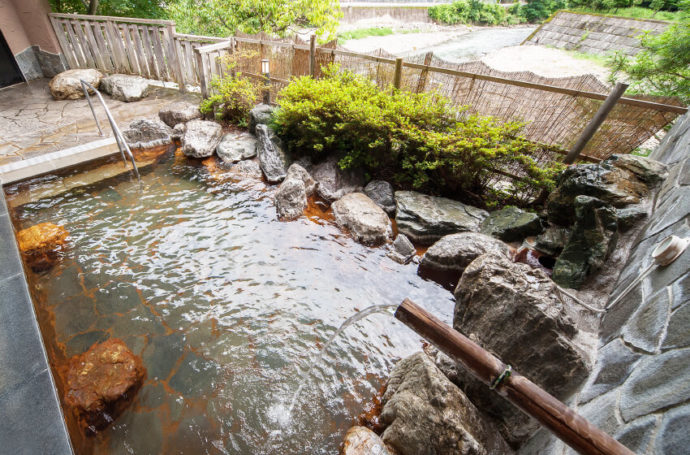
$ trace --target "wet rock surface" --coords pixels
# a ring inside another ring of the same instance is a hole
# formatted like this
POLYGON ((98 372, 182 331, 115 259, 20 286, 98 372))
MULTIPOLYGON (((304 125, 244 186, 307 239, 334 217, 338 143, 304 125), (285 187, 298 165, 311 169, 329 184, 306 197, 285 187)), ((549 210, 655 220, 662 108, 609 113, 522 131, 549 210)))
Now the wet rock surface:
POLYGON ((184 123, 178 123, 173 128, 171 136, 173 140, 181 141, 182 138, 184 134, 186 128, 184 123))
POLYGON ((500 240, 484 234, 472 232, 463 232, 445 236, 433 244, 426 252, 421 260, 420 267, 434 270, 445 271, 450 270, 462 273, 465 269, 473 260, 482 255, 491 252, 502 255, 509 259, 510 251, 510 247, 500 240))
POLYGON ((615 246, 618 237, 617 230, 617 219, 615 210, 605 202, 595 198, 586 196, 577 196, 574 201, 576 222, 568 241, 560 255, 557 259, 553 271, 553 280, 558 284, 564 287, 578 289, 584 282, 587 277, 603 267, 605 261, 615 246))
POLYGON ((182 151, 186 156, 194 158, 204 158, 213 155, 222 135, 222 129, 220 125, 214 122, 202 120, 191 120, 186 124, 184 134, 181 141, 182 147, 182 151))
POLYGON ((429 196, 421 193, 410 191, 397 191, 395 195, 397 209, 396 214, 396 221, 399 231, 408 236, 413 242, 424 245, 430 245, 445 235, 467 231, 478 231, 480 223, 488 216, 488 212, 447 198, 429 196))
POLYGON ((216 152, 220 159, 225 163, 234 163, 255 157, 256 155, 257 139, 252 135, 245 132, 232 132, 224 135, 216 148, 216 152))
POLYGON ((139 101, 148 95, 149 89, 149 81, 139 76, 120 74, 115 74, 104 77, 101 81, 101 90, 109 95, 114 99, 127 102, 139 101))
POLYGON ((248 129, 251 134, 256 134, 256 125, 266 125, 270 122, 272 113, 274 109, 272 106, 265 104, 259 104, 254 107, 250 112, 248 129))
POLYGON ((344 439, 343 446, 342 455, 391 455, 382 439, 378 435, 368 428, 361 426, 354 426, 349 429, 346 434, 344 439))
POLYGON ((364 188, 364 193, 374 201, 378 205, 390 216, 394 216, 396 208, 393 186, 388 182, 381 180, 375 180, 368 183, 364 188))
POLYGON ((247 177, 259 180, 262 178, 262 172, 258 160, 253 159, 251 160, 243 160, 236 164, 231 167, 230 171, 241 175, 247 177))
POLYGON ((173 139, 173 130, 167 125, 160 120, 138 119, 129 124, 127 128, 122 133, 129 147, 133 149, 138 149, 149 148, 164 145, 171 144, 173 139))
POLYGON ((51 267, 57 262, 60 250, 64 247, 67 238, 69 234, 64 227, 47 222, 38 224, 22 230, 17 233, 17 240, 19 249, 23 256, 27 264, 32 270, 37 271, 45 270, 51 267))
POLYGON ((180 123, 185 123, 195 119, 200 119, 202 115, 198 108, 198 105, 186 102, 176 102, 170 104, 159 111, 159 118, 171 128, 180 123))
POLYGON ((416 255, 416 250, 409 238, 403 234, 398 234, 391 246, 391 250, 387 253, 389 257, 399 263, 404 264, 408 263, 416 255))
POLYGON ((349 170, 345 171, 339 168, 337 157, 329 157, 324 161, 313 166, 311 170, 311 174, 317 183, 317 192, 319 196, 328 202, 332 202, 341 198, 346 194, 355 192, 362 191, 365 180, 363 174, 354 170, 349 170))
POLYGON ((73 357, 68 363, 65 377, 66 382, 65 403, 74 410, 80 418, 80 423, 85 430, 92 432, 104 429, 126 409, 141 386, 146 375, 146 371, 140 358, 133 354, 121 339, 110 339, 104 342, 93 346, 83 354, 73 357))
POLYGON ((281 139, 275 133, 275 132, 266 125, 261 124, 256 126, 256 135, 258 140, 257 153, 260 165, 268 183, 279 183, 286 177, 288 168, 290 164, 290 160, 281 139))
POLYGON ((100 71, 93 69, 73 69, 58 74, 51 79, 49 86, 51 94, 55 100, 73 100, 83 98, 84 95, 80 80, 83 80, 97 89, 99 88, 103 75, 100 71))
POLYGON ((508 454, 512 451, 491 424, 483 417, 462 391, 449 381, 424 353, 419 353, 398 362, 391 373, 383 401, 381 420, 386 427, 382 435, 383 441, 401 455, 419 455, 446 454, 469 455, 508 454))
POLYGON ((332 206, 335 219, 337 225, 348 230, 357 241, 366 245, 378 245, 389 240, 392 234, 391 224, 387 214, 367 196, 362 193, 350 193, 335 201, 332 206))
POLYGON ((298 164, 293 163, 288 170, 286 177, 280 185, 275 195, 275 202, 278 218, 282 220, 291 220, 301 217, 308 204, 307 198, 313 194, 315 190, 316 184, 307 171, 298 164))
POLYGON ((507 242, 519 241, 529 236, 539 235, 543 229, 541 221, 538 215, 534 213, 524 211, 514 206, 507 206, 500 210, 491 213, 481 224, 481 233, 493 236, 507 242))
POLYGON ((535 245, 535 249, 549 256, 557 256, 563 249, 568 240, 570 233, 569 229, 556 226, 551 226, 543 230, 545 231, 536 237, 535 245))

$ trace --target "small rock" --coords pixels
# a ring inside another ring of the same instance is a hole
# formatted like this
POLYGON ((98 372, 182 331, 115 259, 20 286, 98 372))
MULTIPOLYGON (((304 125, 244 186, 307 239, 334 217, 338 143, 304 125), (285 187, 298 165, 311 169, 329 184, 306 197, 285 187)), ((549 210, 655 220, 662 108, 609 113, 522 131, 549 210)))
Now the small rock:
POLYGON ((618 221, 618 227, 623 232, 628 230, 643 219, 647 217, 647 210, 639 205, 634 205, 626 208, 615 209, 615 214, 618 221))
POLYGON ((225 134, 216 149, 216 153, 224 163, 234 163, 251 158, 256 156, 257 139, 252 135, 245 132, 237 132, 225 134))
POLYGON ((173 140, 180 141, 184 135, 184 133, 186 129, 185 123, 179 123, 174 126, 174 127, 172 131, 171 137, 173 140))
POLYGON ((139 76, 119 74, 115 74, 104 77, 101 81, 101 90, 108 94, 114 99, 127 102, 139 101, 148 95, 149 89, 149 81, 139 76))
POLYGON ((280 185, 275 195, 275 202, 278 218, 282 220, 292 220, 300 217, 304 212, 308 203, 307 198, 313 194, 316 186, 316 184, 307 171, 298 164, 294 163, 289 167, 286 177, 280 185))
POLYGON ((529 236, 533 236, 541 233, 543 229, 541 221, 538 215, 534 213, 524 211, 514 206, 507 206, 500 210, 491 213, 481 224, 481 233, 493 236, 507 242, 511 242, 520 241, 529 236))
POLYGON ((382 437, 384 442, 401 455, 429 455, 433 454, 460 455, 510 454, 512 451, 494 428, 479 412, 466 396, 454 384, 450 382, 425 354, 420 352, 398 362, 391 373, 383 400, 381 420, 385 427, 382 437))
POLYGON ((646 157, 629 154, 624 155, 613 155, 606 161, 611 161, 614 166, 632 172, 635 176, 648 185, 654 185, 664 180, 668 175, 668 166, 664 164, 646 157))
POLYGON ((251 178, 260 180, 263 176, 259 163, 255 158, 251 160, 244 160, 234 165, 230 169, 230 171, 251 178))
POLYGON ((403 234, 398 234, 392 245, 391 249, 388 253, 388 257, 389 257, 399 263, 404 264, 408 263, 416 254, 416 250, 414 246, 410 240, 403 234))
POLYGON ((365 181, 364 176, 359 172, 352 170, 345 171, 340 168, 338 161, 335 157, 329 157, 324 161, 313 166, 311 173, 318 185, 317 190, 319 196, 328 202, 332 202, 341 198, 346 194, 361 191, 365 181))
POLYGON ((60 250, 64 247, 68 234, 65 228, 51 223, 41 223, 22 230, 17 233, 17 240, 19 248, 27 264, 32 270, 37 271, 47 270, 57 262, 60 250))
POLYGON ((432 245, 426 252, 422 258, 420 266, 426 268, 433 270, 446 271, 450 270, 462 273, 465 269, 473 260, 482 255, 491 252, 503 255, 508 259, 510 256, 510 250, 509 246, 497 239, 484 234, 472 232, 461 232, 461 233, 446 235, 432 245))
POLYGON ((396 209, 393 186, 388 182, 380 180, 375 180, 368 183, 364 188, 364 193, 368 196, 390 216, 394 216, 396 209))
POLYGON ((200 119, 202 115, 198 108, 198 106, 194 104, 186 102, 176 102, 167 106, 159 111, 159 118, 171 128, 180 123, 185 123, 191 120, 200 119))
POLYGON ((268 125, 271 119, 272 113, 274 109, 272 106, 265 104, 258 104, 250 111, 249 122, 248 128, 250 133, 256 135, 256 125, 268 125))
POLYGON ((138 149, 149 148, 164 145, 171 144, 173 131, 169 126, 159 120, 139 119, 130 123, 126 130, 122 133, 129 147, 133 149, 138 149))
POLYGON ((222 136, 222 129, 220 125, 212 121, 198 120, 191 120, 186 125, 185 132, 182 138, 182 151, 186 156, 194 158, 201 158, 210 157, 214 152, 222 136))
POLYGON ((614 209, 601 200, 587 196, 577 196, 575 200, 576 222, 565 248, 557 259, 553 269, 553 281, 564 287, 578 289, 584 282, 586 277, 600 269, 616 244, 617 238, 617 221, 614 209))
POLYGON ((558 256, 565 246, 568 240, 570 233, 570 231, 566 228, 555 226, 550 226, 541 234, 536 237, 535 249, 549 256, 558 256))
MULTIPOLYGON (((49 84, 50 91, 54 99, 58 100, 62 100, 66 99, 71 100, 79 99, 84 97, 84 95, 80 80, 83 80, 91 85, 96 89, 100 88, 99 87, 104 74, 94 69, 73 69, 58 74, 52 78, 49 84)), ((90 88, 88 93, 93 94, 90 88)))
POLYGON ((353 426, 346 433, 343 444, 342 455, 391 455, 382 439, 375 433, 371 430, 362 426, 353 426))
POLYGON ((257 151, 261 168, 266 178, 269 183, 280 183, 286 176, 290 161, 281 139, 276 135, 272 129, 265 125, 261 124, 256 126, 256 135, 258 140, 257 151))
POLYGON ((367 196, 362 193, 349 193, 344 196, 332 204, 333 212, 335 219, 337 225, 350 231, 355 240, 366 245, 378 245, 385 242, 391 237, 392 231, 390 220, 384 211, 367 196))
POLYGON ((421 193, 410 191, 397 191, 395 195, 397 209, 396 214, 396 221, 398 230, 408 236, 413 242, 423 245, 430 245, 445 235, 467 231, 478 231, 480 223, 488 216, 488 212, 447 198, 429 196, 421 193))
POLYGON ((84 353, 70 359, 66 368, 65 381, 65 403, 75 410, 80 419, 80 424, 85 430, 93 432, 104 429, 126 409, 141 386, 146 375, 146 371, 140 358, 133 354, 121 339, 110 339, 102 343, 94 345, 84 353))

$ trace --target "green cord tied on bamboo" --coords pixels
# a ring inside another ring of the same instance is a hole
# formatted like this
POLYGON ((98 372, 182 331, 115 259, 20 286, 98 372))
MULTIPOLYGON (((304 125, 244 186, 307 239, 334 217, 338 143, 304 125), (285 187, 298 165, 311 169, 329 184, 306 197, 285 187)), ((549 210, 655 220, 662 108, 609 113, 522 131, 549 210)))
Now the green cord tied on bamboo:
POLYGON ((495 390, 503 381, 508 379, 511 376, 512 372, 512 367, 511 365, 507 365, 503 372, 493 380, 489 386, 490 390, 495 390))

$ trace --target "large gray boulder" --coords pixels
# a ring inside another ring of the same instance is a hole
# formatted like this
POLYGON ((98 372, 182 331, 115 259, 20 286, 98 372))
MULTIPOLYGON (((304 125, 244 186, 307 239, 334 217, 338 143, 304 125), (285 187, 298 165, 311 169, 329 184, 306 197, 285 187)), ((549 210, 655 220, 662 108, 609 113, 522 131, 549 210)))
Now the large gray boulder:
POLYGON ((338 164, 338 159, 334 157, 330 157, 322 162, 313 166, 311 170, 311 174, 317 182, 317 192, 320 197, 328 202, 332 202, 341 198, 346 194, 356 192, 362 191, 363 186, 366 182, 362 173, 354 170, 342 170, 338 164))
POLYGON ((421 260, 420 267, 431 270, 444 271, 452 271, 462 273, 465 269, 473 260, 482 255, 491 252, 503 255, 507 258, 510 258, 510 247, 500 240, 484 234, 472 232, 461 232, 461 233, 446 235, 432 245, 425 253, 421 260))
POLYGON ((164 145, 171 144, 173 131, 168 125, 158 120, 143 119, 139 119, 130 123, 127 128, 122 133, 129 147, 133 149, 141 149, 164 145))
POLYGON ((257 153, 261 168, 266 178, 269 183, 279 183, 286 177, 288 168, 290 164, 290 160, 282 141, 271 128, 266 125, 261 124, 256 126, 257 146, 257 153))
POLYGON ((391 222, 386 213, 367 196, 362 193, 349 193, 344 196, 332 204, 333 213, 337 225, 348 230, 357 241, 366 245, 378 245, 389 240, 392 234, 391 222))
POLYGON ((488 212, 447 198, 429 196, 421 193, 410 191, 397 191, 395 195, 397 209, 396 214, 396 221, 398 230, 408 236, 413 242, 423 245, 430 245, 445 235, 465 231, 478 231, 481 222, 488 216, 488 212))
POLYGON ((216 153, 224 163, 229 164, 252 158, 256 156, 257 140, 253 135, 245 132, 232 132, 224 135, 216 148, 216 153))
POLYGON ((149 81, 139 76, 120 74, 114 74, 104 77, 101 81, 101 90, 109 95, 114 99, 126 102, 132 102, 141 100, 149 94, 149 81))
POLYGON ((280 185, 275 195, 274 199, 278 218, 282 220, 292 220, 300 217, 304 212, 308 204, 307 198, 313 194, 315 189, 316 183, 305 169, 298 164, 293 163, 288 170, 286 177, 280 185))
MULTIPOLYGON (((591 369, 590 347, 556 294, 555 285, 543 271, 522 263, 514 263, 501 254, 487 253, 472 261, 462 275, 455 291, 456 303, 453 326, 532 381, 559 399, 564 399, 571 395, 587 377, 591 369)), ((505 439, 512 443, 519 443, 527 439, 539 426, 466 372, 465 368, 459 368, 454 382, 460 386, 473 403, 497 419, 505 439)))
POLYGON ((507 242, 513 242, 520 241, 527 237, 541 233, 543 229, 541 221, 538 215, 534 213, 524 211, 514 206, 508 206, 493 212, 481 223, 481 232, 485 234, 493 236, 507 242))
POLYGON ((259 104, 254 107, 250 112, 248 129, 251 134, 256 134, 256 125, 268 125, 271 119, 272 113, 275 107, 265 104, 259 104))
POLYGON ((394 216, 396 208, 393 186, 388 182, 381 180, 375 180, 368 183, 364 188, 364 193, 368 196, 390 216, 394 216))
POLYGON ((176 127, 174 126, 180 123, 185 123, 195 119, 200 119, 202 115, 198 108, 198 105, 186 102, 175 102, 168 105, 159 111, 159 116, 161 120, 171 127, 176 127))
POLYGON ((610 205, 599 199, 587 196, 577 196, 574 201, 576 222, 567 243, 555 263, 553 270, 553 280, 558 284, 564 287, 578 289, 584 282, 587 277, 601 268, 615 246, 618 237, 617 233, 618 225, 616 212, 610 205))
POLYGON ((490 423, 480 413, 460 389, 450 382, 425 354, 420 352, 398 362, 391 373, 382 402, 381 422, 386 426, 381 439, 400 455, 482 455, 509 454, 513 452, 490 423))
POLYGON ((210 157, 214 153, 216 148, 222 137, 222 129, 220 125, 212 121, 198 120, 191 120, 186 124, 184 134, 181 141, 182 147, 182 152, 187 156, 194 158, 201 158, 210 157))
POLYGON ((50 92, 54 99, 58 100, 62 100, 66 99, 71 100, 79 99, 84 97, 84 95, 80 80, 83 80, 92 85, 95 89, 99 89, 100 83, 104 75, 100 71, 93 69, 71 69, 58 74, 52 78, 49 84, 50 92))
POLYGON ((391 455, 382 439, 376 433, 364 426, 352 426, 347 432, 344 439, 341 455, 391 455))

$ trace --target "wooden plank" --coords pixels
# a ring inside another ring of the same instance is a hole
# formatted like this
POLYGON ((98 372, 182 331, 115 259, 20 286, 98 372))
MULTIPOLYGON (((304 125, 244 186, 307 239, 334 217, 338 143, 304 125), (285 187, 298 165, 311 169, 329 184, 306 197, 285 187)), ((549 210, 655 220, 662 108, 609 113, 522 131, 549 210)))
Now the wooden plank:
POLYGON ((187 83, 191 85, 198 85, 198 79, 196 75, 196 60, 194 57, 192 49, 192 44, 185 40, 178 40, 179 43, 182 49, 181 55, 183 55, 183 59, 185 66, 185 78, 187 83))
POLYGON ((83 21, 72 21, 72 24, 75 31, 76 35, 79 40, 82 50, 86 59, 87 64, 89 68, 96 68, 96 61, 94 55, 95 53, 85 35, 82 26, 83 21))
POLYGON ((93 54, 95 59, 97 68, 102 71, 108 71, 105 61, 103 53, 99 47, 93 32, 93 24, 84 20, 85 35, 88 41, 93 54))
POLYGON ((208 90, 207 79, 203 59, 204 54, 199 51, 199 48, 195 48, 195 53, 196 57, 198 74, 199 78, 201 93, 204 98, 208 97, 208 90))
POLYGON ((117 23, 113 22, 107 22, 110 26, 115 42, 115 47, 120 58, 123 66, 124 72, 132 74, 132 67, 126 54, 124 41, 120 30, 117 23))
POLYGON ((131 38, 129 28, 127 24, 117 24, 118 29, 119 27, 120 32, 124 39, 124 50, 127 57, 129 61, 132 72, 137 75, 141 75, 142 74, 138 60, 136 51, 131 38))
POLYGON ((107 43, 107 35, 104 35, 105 31, 104 28, 105 24, 103 23, 97 22, 93 24, 93 28, 94 36, 98 45, 98 46, 101 51, 103 60, 106 67, 106 71, 116 71, 117 66, 113 55, 113 51, 107 43))
POLYGON ((313 33, 310 37, 309 56, 309 74, 312 78, 315 77, 316 67, 316 37, 313 33))
POLYGON ((400 89, 401 84, 403 59, 401 58, 396 58, 395 65, 395 70, 393 80, 393 85, 396 89, 400 89))
POLYGON ((120 47, 118 46, 119 40, 114 29, 115 25, 111 22, 106 22, 104 25, 104 29, 106 41, 109 46, 115 67, 114 69, 118 72, 122 73, 126 72, 125 58, 121 51, 120 47))
POLYGON ((147 60, 146 55, 143 49, 142 40, 140 33, 139 27, 135 25, 129 25, 128 28, 130 29, 131 35, 133 39, 135 50, 137 54, 137 58, 142 76, 148 78, 152 78, 152 73, 149 68, 149 64, 147 60))
MULTIPOLYGON (((202 53, 207 53, 219 50, 231 48, 232 44, 232 40, 227 40, 222 42, 208 45, 199 47, 198 50, 202 53)), ((239 38, 235 40, 240 41, 239 38)))
POLYGON ((64 24, 71 42, 76 58, 79 68, 86 68, 87 64, 86 59, 80 46, 72 25, 71 22, 65 21, 64 24))
POLYGON ((174 36, 175 36, 175 30, 173 25, 169 25, 164 30, 164 40, 166 41, 167 59, 173 77, 178 84, 179 90, 183 92, 186 91, 184 78, 179 56, 174 36))
POLYGON ((70 68, 77 68, 77 62, 76 57, 73 50, 68 42, 68 38, 64 29, 61 21, 51 16, 50 19, 52 25, 60 46, 70 68))
POLYGON ((160 28, 156 27, 147 27, 150 32, 152 45, 153 49, 156 59, 160 74, 161 80, 170 80, 171 78, 165 61, 163 47, 160 38, 160 28))
POLYGON ((229 39, 227 38, 198 35, 182 34, 176 32, 175 37, 181 40, 189 41, 194 42, 213 42, 211 43, 227 41, 229 39))
MULTIPOLYGON (((428 68, 426 68, 421 70, 421 71, 416 90, 416 93, 423 93, 426 89, 426 85, 428 74, 428 68)), ((433 52, 428 52, 425 54, 424 65, 428 67, 431 63, 433 58, 433 52)))
POLYGON ((141 24, 162 25, 174 24, 174 21, 166 20, 160 20, 146 19, 123 17, 103 16, 75 14, 57 13, 50 13, 49 16, 52 17, 72 20, 73 19, 94 21, 103 22, 113 22, 141 24))
POLYGON ((142 26, 138 26, 140 31, 143 39, 143 43, 144 53, 146 57, 151 73, 151 77, 160 80, 161 76, 158 68, 156 64, 152 45, 148 27, 142 26))

